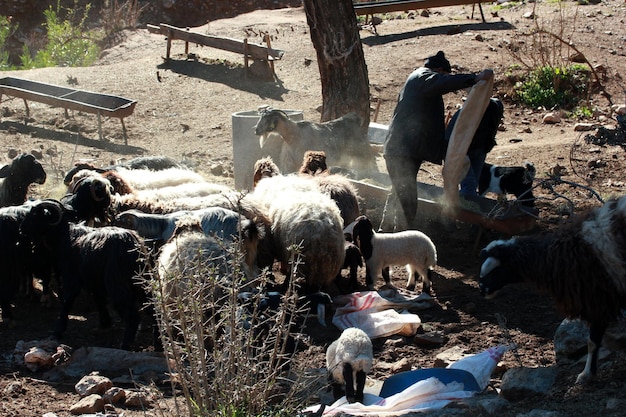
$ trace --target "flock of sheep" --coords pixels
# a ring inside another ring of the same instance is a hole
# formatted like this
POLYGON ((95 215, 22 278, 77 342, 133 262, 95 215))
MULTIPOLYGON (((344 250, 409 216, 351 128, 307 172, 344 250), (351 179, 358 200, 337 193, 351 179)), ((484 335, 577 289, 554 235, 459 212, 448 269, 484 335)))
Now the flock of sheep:
MULTIPOLYGON (((406 287, 414 291, 419 277, 425 292, 430 292, 432 271, 437 262, 437 250, 429 237, 418 231, 376 233, 370 221, 360 212, 360 198, 351 182, 343 174, 333 174, 325 159, 336 161, 337 148, 300 144, 298 150, 286 149, 280 153, 279 166, 270 156, 255 163, 254 189, 242 191, 208 182, 200 175, 165 157, 140 157, 125 164, 100 168, 79 164, 66 175, 67 194, 59 199, 28 200, 29 185, 45 183, 45 170, 32 155, 22 154, 0 170, 0 262, 7 267, 0 277, 0 306, 5 323, 13 318, 11 305, 20 291, 31 292, 33 276, 42 280, 44 294, 49 294, 51 280, 58 277, 60 312, 53 334, 62 337, 73 304, 82 290, 92 292, 102 327, 111 323, 106 304, 111 305, 126 323, 121 347, 131 349, 140 320, 140 308, 150 296, 136 282, 136 277, 150 270, 171 295, 178 290, 171 277, 192 275, 188 267, 192 262, 215 264, 217 259, 240 263, 245 275, 252 281, 264 269, 271 270, 276 261, 286 279, 274 289, 284 291, 291 275, 303 278, 298 290, 302 296, 327 292, 344 269, 350 267, 350 290, 359 290, 356 271, 365 260, 367 289, 374 289, 376 279, 382 275, 389 284, 389 266, 406 265, 409 277, 406 287), (230 247, 236 247, 243 256, 234 260, 230 247), (293 168, 293 160, 300 155, 300 166, 293 168), (294 252, 300 260, 294 263, 294 252)), ((492 295, 506 283, 526 280, 550 291, 566 316, 583 318, 591 324, 588 362, 577 382, 587 382, 597 369, 597 353, 605 329, 626 305, 626 231, 626 198, 609 202, 566 229, 541 235, 494 242, 485 248, 479 288, 486 295, 492 295)), ((371 368, 371 344, 356 329, 343 335, 339 344, 333 344, 326 357, 332 381, 350 384, 346 391, 351 401, 362 399, 363 373, 371 368), (350 381, 357 379, 356 394, 350 381)), ((288 123, 279 111, 266 111, 255 130, 262 136, 288 123)), ((371 163, 368 144, 367 150, 357 154, 360 166, 371 163)), ((319 307, 328 307, 331 298, 322 296, 319 307)), ((325 308, 319 308, 320 321, 325 322, 325 308)), ((307 121, 306 129, 320 129, 307 121)), ((349 149, 358 149, 356 141, 349 149)))

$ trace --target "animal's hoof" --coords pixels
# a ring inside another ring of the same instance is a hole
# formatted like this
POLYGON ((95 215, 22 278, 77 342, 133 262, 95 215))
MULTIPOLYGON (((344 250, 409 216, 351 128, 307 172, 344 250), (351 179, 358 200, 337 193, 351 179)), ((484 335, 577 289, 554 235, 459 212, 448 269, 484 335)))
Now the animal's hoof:
POLYGON ((585 384, 589 383, 592 379, 593 377, 590 373, 583 371, 578 376, 576 380, 576 384, 585 384))

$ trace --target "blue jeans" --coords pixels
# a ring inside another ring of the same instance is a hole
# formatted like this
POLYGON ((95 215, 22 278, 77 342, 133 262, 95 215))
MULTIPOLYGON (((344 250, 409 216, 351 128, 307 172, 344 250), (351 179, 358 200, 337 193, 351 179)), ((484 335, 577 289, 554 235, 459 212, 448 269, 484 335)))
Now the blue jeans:
POLYGON ((486 152, 481 149, 476 149, 469 151, 467 155, 470 161, 470 168, 466 176, 460 183, 460 196, 478 196, 478 191, 477 193, 479 179, 486 156, 486 152))

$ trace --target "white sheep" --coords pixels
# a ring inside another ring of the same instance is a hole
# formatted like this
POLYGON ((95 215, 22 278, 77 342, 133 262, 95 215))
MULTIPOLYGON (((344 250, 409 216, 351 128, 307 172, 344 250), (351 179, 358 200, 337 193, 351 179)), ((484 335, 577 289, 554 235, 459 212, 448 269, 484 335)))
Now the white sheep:
POLYGON ((202 182, 197 182, 185 183, 173 186, 169 186, 151 189, 137 190, 134 194, 139 198, 158 200, 171 200, 179 198, 204 197, 209 195, 232 191, 232 189, 225 185, 217 184, 204 181, 202 182))
POLYGON ((108 179, 111 183, 116 184, 115 191, 122 195, 134 191, 169 187, 189 183, 206 182, 205 178, 200 174, 188 169, 174 167, 156 171, 147 169, 136 169, 118 168, 114 170, 104 171, 87 168, 76 171, 67 182, 68 191, 73 192, 77 183, 81 181, 84 177, 92 175, 101 175, 108 179), (120 188, 126 191, 120 192, 120 188))
POLYGON ((435 245, 427 235, 417 230, 408 230, 390 233, 375 233, 369 219, 362 215, 355 221, 352 231, 354 240, 361 251, 366 263, 366 283, 369 289, 373 289, 374 283, 382 274, 385 280, 386 284, 390 284, 390 279, 388 267, 394 265, 406 265, 408 276, 406 288, 411 291, 415 289, 416 283, 416 274, 418 274, 423 282, 422 292, 430 294, 432 269, 437 263, 437 254, 435 245))
MULTIPOLYGON (((320 154, 320 152, 307 151, 303 163, 303 168, 300 172, 300 175, 291 174, 283 181, 283 185, 286 189, 290 188, 302 191, 314 191, 318 190, 327 195, 334 200, 338 207, 345 226, 354 221, 360 214, 359 196, 355 186, 345 177, 337 174, 329 175, 327 169, 320 172, 313 171, 309 157, 320 154)), ((254 170, 253 182, 255 186, 261 179, 271 177, 282 176, 280 170, 270 156, 255 161, 254 170)), ((321 152, 324 157, 324 166, 325 164, 325 154, 321 152)))
POLYGON ((344 388, 346 397, 349 403, 359 402, 363 402, 366 374, 370 372, 373 364, 373 347, 370 337, 362 330, 354 327, 345 329, 337 340, 331 343, 326 352, 326 364, 329 378, 333 391, 333 395, 335 400, 339 399, 344 388))
MULTIPOLYGON (((181 218, 176 221, 176 227, 170 240, 162 247, 158 257, 155 270, 159 283, 159 289, 156 293, 162 295, 160 307, 173 309, 168 314, 177 315, 183 313, 178 311, 181 302, 190 302, 188 298, 198 291, 196 296, 207 297, 205 308, 218 301, 224 294, 222 286, 230 284, 233 277, 233 268, 235 252, 229 249, 234 242, 218 241, 215 237, 207 235, 202 229, 199 219, 190 216, 181 218)), ((254 251, 257 243, 258 236, 251 235, 239 243, 247 251, 254 251)), ((253 265, 248 264, 244 259, 242 266, 249 283, 255 278, 253 265)))
POLYGON ((305 278, 305 292, 316 292, 331 284, 341 269, 345 258, 344 237, 342 226, 343 222, 338 207, 332 199, 311 185, 310 180, 296 176, 275 176, 260 180, 250 196, 266 206, 271 226, 271 233, 276 249, 277 259, 287 266, 295 245, 301 246, 300 252, 302 264, 297 267, 297 273, 305 278))
POLYGON ((261 136, 260 143, 262 149, 266 135, 273 132, 279 133, 283 140, 279 164, 280 169, 284 173, 298 172, 306 150, 314 150, 326 152, 330 164, 349 167, 368 171, 375 170, 375 156, 370 147, 367 136, 367 129, 363 125, 363 119, 353 112, 336 119, 322 123, 317 123, 309 121, 291 121, 284 111, 273 109, 268 109, 260 112, 260 118, 255 128, 255 134, 261 136))

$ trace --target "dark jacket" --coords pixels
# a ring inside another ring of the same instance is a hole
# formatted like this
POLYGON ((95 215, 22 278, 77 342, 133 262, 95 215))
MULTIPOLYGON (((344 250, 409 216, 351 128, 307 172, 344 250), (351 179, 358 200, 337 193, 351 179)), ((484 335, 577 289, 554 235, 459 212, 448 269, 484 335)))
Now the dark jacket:
MULTIPOLYGON (((504 109, 502 102, 497 98, 491 98, 470 145, 467 152, 477 149, 483 149, 487 153, 491 151, 496 144, 495 138, 497 133, 498 127, 503 117, 504 109)), ((446 142, 448 142, 454 126, 460 112, 459 109, 453 116, 448 124, 446 131, 446 142)))
POLYGON ((441 165, 445 155, 447 144, 445 140, 445 127, 443 94, 473 86, 476 81, 476 74, 459 74, 455 75, 441 74, 425 67, 421 67, 410 74, 399 95, 398 101, 389 127, 389 131, 385 141, 383 153, 385 157, 390 156, 410 157, 416 160, 424 160, 441 165))

